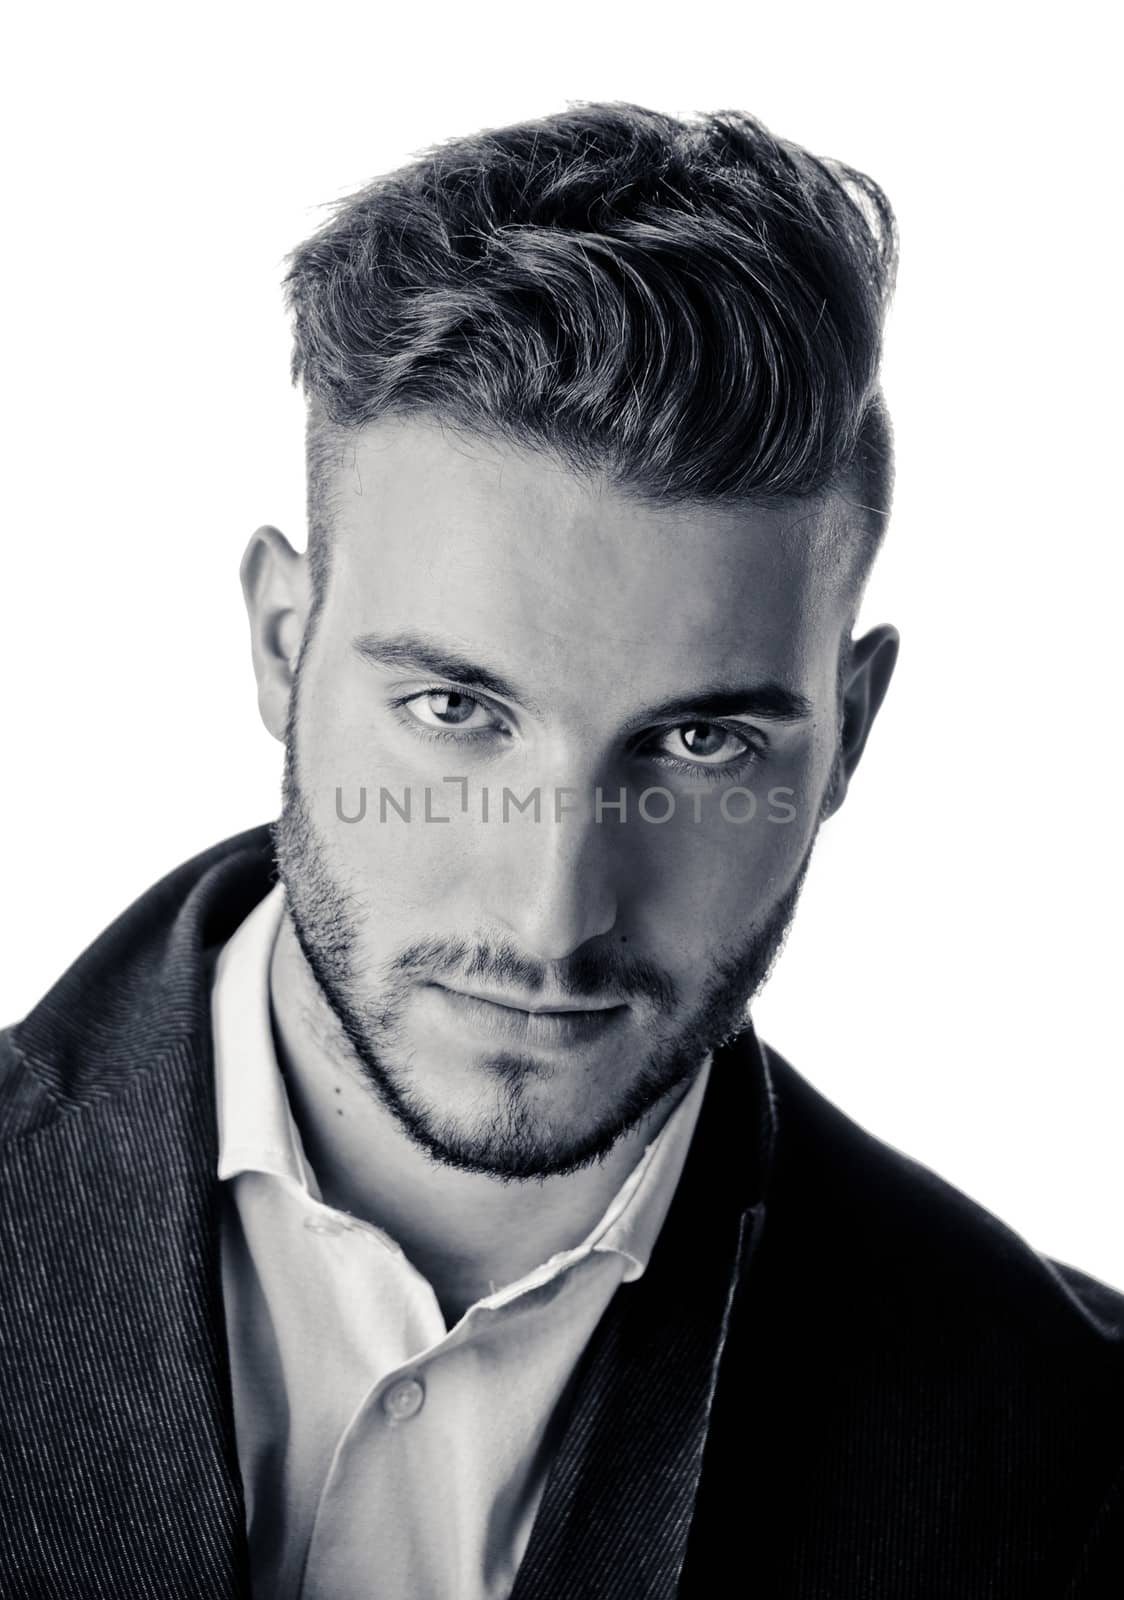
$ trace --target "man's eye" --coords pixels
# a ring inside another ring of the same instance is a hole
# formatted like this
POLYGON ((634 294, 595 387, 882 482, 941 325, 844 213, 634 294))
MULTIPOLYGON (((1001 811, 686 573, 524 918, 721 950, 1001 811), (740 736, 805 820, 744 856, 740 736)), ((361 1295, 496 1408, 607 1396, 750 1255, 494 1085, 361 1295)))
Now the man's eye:
POLYGON ((750 739, 735 734, 729 729, 713 723, 695 722, 671 730, 660 738, 656 746, 664 753, 676 759, 689 761, 702 765, 719 765, 735 761, 749 753, 754 747, 750 739))
POLYGON ((476 731, 495 724, 481 701, 462 692, 433 689, 405 699, 400 704, 425 727, 476 731), (478 711, 480 715, 473 724, 472 718, 478 711))

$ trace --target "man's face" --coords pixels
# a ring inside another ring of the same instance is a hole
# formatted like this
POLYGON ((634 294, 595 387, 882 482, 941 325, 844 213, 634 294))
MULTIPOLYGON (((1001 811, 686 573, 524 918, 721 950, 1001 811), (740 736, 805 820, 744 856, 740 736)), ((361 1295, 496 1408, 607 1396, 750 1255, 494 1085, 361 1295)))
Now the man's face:
POLYGON ((414 1138, 441 1161, 510 1178, 564 1172, 593 1160, 691 1079, 709 1049, 744 1026, 746 1003, 764 977, 791 915, 831 780, 838 735, 837 673, 847 598, 818 553, 822 511, 647 505, 501 441, 467 440, 429 420, 381 421, 352 436, 337 482, 331 578, 288 705, 285 799, 277 850, 300 947, 361 1071, 414 1138))

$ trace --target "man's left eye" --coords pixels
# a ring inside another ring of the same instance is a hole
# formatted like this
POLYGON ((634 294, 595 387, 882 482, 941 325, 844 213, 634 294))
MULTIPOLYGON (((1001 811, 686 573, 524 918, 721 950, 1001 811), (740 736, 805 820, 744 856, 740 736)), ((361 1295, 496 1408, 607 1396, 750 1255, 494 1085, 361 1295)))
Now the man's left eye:
POLYGON ((664 746, 664 753, 703 765, 718 765, 735 760, 749 753, 753 747, 748 737, 742 737, 719 725, 705 722, 698 722, 684 725, 668 731, 660 740, 679 741, 681 748, 677 751, 664 746))

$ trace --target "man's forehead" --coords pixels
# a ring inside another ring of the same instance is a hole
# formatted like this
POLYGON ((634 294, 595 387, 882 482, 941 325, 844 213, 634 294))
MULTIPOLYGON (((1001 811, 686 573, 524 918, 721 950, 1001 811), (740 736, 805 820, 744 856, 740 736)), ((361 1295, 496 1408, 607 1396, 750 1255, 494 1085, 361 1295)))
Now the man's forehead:
POLYGON ((332 520, 357 566, 384 558, 393 539, 446 543, 460 561, 470 558, 474 549, 493 555, 522 548, 561 575, 575 556, 595 557, 604 566, 635 566, 636 559, 694 562, 698 585, 757 567, 757 576, 804 585, 827 573, 848 516, 846 500, 832 493, 774 503, 659 500, 633 492, 601 470, 582 470, 553 453, 499 436, 469 433, 433 416, 388 417, 341 435, 330 453, 332 520))
POLYGON ((645 501, 538 452, 498 438, 476 439, 424 418, 369 425, 344 445, 333 520, 340 557, 333 565, 328 624, 337 650, 366 635, 381 639, 407 633, 456 644, 466 658, 495 666, 553 709, 578 716, 596 699, 609 719, 627 717, 636 705, 669 700, 718 683, 768 682, 813 695, 832 677, 847 604, 831 566, 829 508, 817 499, 776 506, 645 501))

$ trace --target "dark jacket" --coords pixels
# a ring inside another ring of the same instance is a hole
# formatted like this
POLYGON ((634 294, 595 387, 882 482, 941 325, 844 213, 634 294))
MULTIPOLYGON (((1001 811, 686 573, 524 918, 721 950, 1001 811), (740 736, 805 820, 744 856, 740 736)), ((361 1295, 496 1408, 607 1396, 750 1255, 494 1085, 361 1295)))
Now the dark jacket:
MULTIPOLYGON (((755 1600, 962 1600, 1124 1596, 1124 1298, 1081 1274, 1045 1260, 981 1208, 847 1120, 749 1033, 719 1052, 681 1184, 645 1276, 619 1289, 592 1340, 512 1600, 753 1596, 755 1600)), ((222 1310, 209 981, 212 956, 274 882, 270 829, 264 826, 228 840, 181 866, 144 895, 94 942, 22 1023, 0 1035, 0 1596, 12 1600, 247 1596, 247 1553, 222 1310)))

